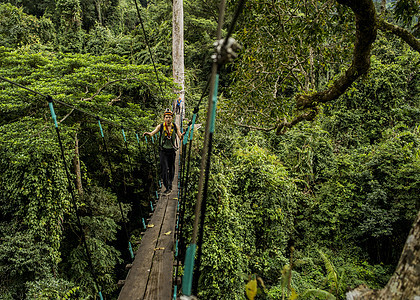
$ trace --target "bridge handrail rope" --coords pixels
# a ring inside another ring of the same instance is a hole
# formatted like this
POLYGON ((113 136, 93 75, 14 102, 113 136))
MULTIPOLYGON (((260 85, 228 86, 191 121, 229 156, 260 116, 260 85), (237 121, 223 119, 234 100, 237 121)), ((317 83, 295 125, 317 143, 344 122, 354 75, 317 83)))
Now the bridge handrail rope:
MULTIPOLYGON (((158 165, 158 161, 157 156, 158 158, 158 150, 155 148, 157 148, 161 145, 158 144, 158 140, 157 138, 155 139, 154 136, 151 137, 152 141, 152 147, 155 160, 155 165, 157 166, 158 165), (157 145, 156 147, 155 141, 156 140, 157 141, 157 145)), ((163 187, 162 186, 161 177, 160 179, 158 168, 156 167, 157 179, 158 177, 159 179, 158 184, 159 182, 159 188, 163 187)), ((160 131, 158 134, 160 135, 160 131)))
MULTIPOLYGON (((184 137, 183 144, 186 145, 189 140, 188 150, 188 154, 186 151, 182 153, 186 157, 187 165, 185 172, 185 180, 183 181, 183 185, 181 185, 181 189, 180 198, 182 203, 179 215, 179 221, 180 225, 179 232, 183 232, 184 218, 185 209, 186 203, 186 196, 188 193, 189 179, 189 175, 191 156, 191 152, 194 128, 198 112, 198 107, 195 107, 193 117, 190 125, 188 128, 187 132, 184 137)), ((182 237, 180 235, 181 239, 179 247, 182 253, 184 246, 182 237)))
POLYGON ((97 279, 97 275, 93 266, 91 255, 87 244, 86 237, 83 229, 78 211, 77 203, 74 191, 72 185, 72 181, 68 170, 63 147, 62 143, 59 129, 56 116, 53 105, 53 100, 51 96, 47 96, 46 99, 47 99, 51 114, 54 124, 57 136, 64 168, 65 170, 68 183, 68 190, 71 195, 72 203, 75 213, 80 233, 81 234, 88 261, 88 263, 94 282, 95 286, 95 290, 97 290, 99 295, 100 299, 103 300, 100 284, 99 286, 97 279))
MULTIPOLYGON (((139 149, 139 152, 141 152, 141 147, 140 140, 138 132, 135 133, 139 149)), ((143 228, 145 231, 146 227, 145 221, 143 216, 142 221, 143 228)), ((156 183, 154 179, 153 181, 153 185, 156 185, 156 183)), ((156 190, 156 195, 158 198, 157 192, 156 190)), ((148 151, 148 146, 146 152, 147 153, 148 151)), ((146 142, 147 144, 147 140, 146 138, 146 142)))
MULTIPOLYGON (((8 79, 2 76, 0 76, 0 80, 2 80, 26 90, 36 95, 43 96, 41 97, 46 98, 51 97, 53 103, 57 103, 64 106, 68 107, 74 110, 89 116, 95 119, 99 116, 98 115, 85 110, 79 108, 73 105, 66 103, 66 102, 55 99, 50 95, 46 95, 38 91, 36 91, 18 83, 14 81, 8 79)), ((106 123, 110 124, 116 127, 121 127, 122 125, 116 122, 103 118, 101 118, 102 121, 106 123)), ((129 129, 135 130, 135 128, 131 128, 129 129)))
MULTIPOLYGON (((198 187, 198 191, 193 229, 192 241, 186 251, 184 267, 184 273, 182 281, 182 291, 183 295, 190 296, 192 295, 192 290, 194 267, 195 256, 197 245, 197 234, 199 223, 199 218, 203 196, 204 173, 206 169, 206 163, 209 141, 209 129, 212 110, 212 94, 213 90, 210 88, 210 92, 208 106, 207 118, 205 136, 200 171, 200 178, 198 187)), ((219 16, 217 34, 217 39, 221 39, 221 33, 225 10, 226 0, 222 0, 219 7, 219 16)), ((216 63, 213 63, 212 70, 212 74, 210 80, 210 87, 215 86, 214 85, 216 75, 218 67, 216 63)))
MULTIPOLYGON (((177 231, 180 233, 182 232, 183 218, 183 212, 185 209, 185 204, 184 197, 187 193, 188 182, 189 178, 188 174, 189 174, 190 159, 191 155, 191 147, 193 136, 193 132, 195 124, 196 119, 198 115, 200 105, 205 95, 210 83, 211 76, 209 76, 200 98, 198 102, 194 108, 193 113, 192 121, 189 122, 187 130, 182 141, 183 145, 188 144, 188 141, 190 141, 189 147, 188 154, 183 149, 181 155, 189 157, 184 159, 184 160, 188 161, 187 166, 187 170, 181 169, 182 173, 182 184, 180 184, 178 194, 179 201, 178 202, 182 204, 177 221, 177 230, 178 228, 178 223, 180 223, 181 229, 177 231), (185 177, 183 173, 186 173, 185 177), (184 190, 184 185, 185 187, 185 193, 184 190)), ((180 249, 181 252, 183 248, 180 242, 180 247, 177 243, 177 249, 180 249)), ((175 237, 179 236, 182 240, 182 235, 179 234, 175 237)), ((179 259, 180 255, 179 256, 177 252, 177 259, 179 259)), ((178 240, 175 241, 178 243, 178 240)))
POLYGON ((150 160, 154 160, 154 165, 152 161, 151 165, 152 164, 154 168, 154 181, 156 198, 158 199, 158 191, 157 191, 160 185, 160 181, 158 176, 157 165, 156 155, 155 154, 152 148, 154 146, 149 146, 149 143, 146 135, 145 138, 147 150, 147 152, 149 155, 150 160), (151 152, 153 151, 153 153, 151 152))
POLYGON ((154 69, 159 86, 162 97, 163 99, 164 97, 164 96, 160 81, 158 75, 157 69, 155 65, 155 64, 151 50, 148 39, 143 23, 138 5, 137 0, 134 0, 137 12, 140 22, 143 33, 145 40, 149 53, 154 69))
MULTIPOLYGON (((184 210, 185 212, 186 197, 188 189, 189 179, 189 175, 191 152, 191 148, 193 137, 193 132, 195 123, 200 107, 200 105, 206 94, 208 88, 209 88, 211 76, 210 75, 202 92, 201 96, 193 111, 193 116, 183 140, 183 144, 187 144, 189 140, 188 153, 182 152, 182 155, 186 155, 188 157, 187 160, 186 178, 180 188, 181 190, 179 197, 179 202, 182 204, 177 221, 180 225, 178 232, 182 233, 184 210)), ((177 235, 179 238, 179 246, 177 243, 177 249, 179 249, 179 252, 177 252, 177 266, 175 276, 177 276, 179 258, 182 256, 182 252, 184 248, 183 238, 181 234, 177 235)), ((176 295, 176 290, 173 295, 176 295)), ((178 243, 178 240, 175 241, 178 243)), ((176 298, 176 296, 173 297, 176 298)))
MULTIPOLYGON (((192 120, 187 128, 182 144, 183 144, 182 156, 183 160, 182 165, 182 174, 179 195, 178 210, 179 214, 178 215, 176 226, 176 234, 175 238, 176 244, 175 256, 176 260, 175 277, 175 282, 178 274, 179 264, 181 258, 183 254, 184 244, 183 238, 181 234, 183 231, 184 220, 184 216, 186 204, 186 200, 184 195, 187 195, 188 188, 189 172, 191 153, 191 148, 193 137, 193 133, 198 111, 198 105, 194 110, 194 112, 192 120), (187 167, 185 171, 185 163, 187 160, 187 167), (188 145, 188 153, 186 152, 187 147, 188 145), (180 201, 181 203, 181 207, 179 207, 180 201)), ((173 298, 176 299, 177 291, 177 286, 175 283, 174 289, 174 294, 173 298)))
MULTIPOLYGON (((181 208, 179 212, 178 222, 180 225, 178 232, 181 233, 183 232, 184 221, 183 221, 186 203, 186 195, 188 194, 189 180, 189 173, 191 157, 191 152, 193 136, 194 128, 197 117, 198 119, 198 114, 202 100, 203 100, 210 83, 211 76, 210 75, 204 88, 200 98, 193 111, 193 116, 183 140, 183 144, 187 144, 189 141, 188 149, 188 153, 183 151, 182 154, 186 156, 187 166, 185 173, 185 180, 183 180, 183 184, 181 186, 181 190, 179 200, 181 203, 181 208)), ((179 253, 177 253, 177 266, 175 276, 177 275, 178 265, 178 260, 182 257, 184 246, 184 237, 180 234, 176 237, 179 237, 179 246, 176 248, 179 249, 179 253)))

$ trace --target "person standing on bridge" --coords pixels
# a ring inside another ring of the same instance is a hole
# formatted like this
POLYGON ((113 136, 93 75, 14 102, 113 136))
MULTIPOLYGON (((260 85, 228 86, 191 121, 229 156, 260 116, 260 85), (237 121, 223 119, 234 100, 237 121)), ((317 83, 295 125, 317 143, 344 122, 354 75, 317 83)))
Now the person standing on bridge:
POLYGON ((178 147, 176 146, 177 144, 176 135, 181 140, 184 134, 180 132, 179 128, 172 122, 173 118, 173 114, 171 110, 167 108, 164 113, 164 122, 156 126, 156 128, 151 132, 145 132, 143 136, 147 135, 151 137, 160 131, 159 144, 159 153, 161 169, 161 176, 165 189, 164 193, 169 193, 172 188, 172 182, 174 178, 175 168, 175 154, 178 147))

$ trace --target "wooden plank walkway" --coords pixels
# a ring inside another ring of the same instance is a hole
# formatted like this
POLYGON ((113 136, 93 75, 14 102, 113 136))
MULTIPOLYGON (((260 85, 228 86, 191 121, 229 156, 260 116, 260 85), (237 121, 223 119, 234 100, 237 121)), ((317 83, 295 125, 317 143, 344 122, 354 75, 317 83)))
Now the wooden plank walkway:
POLYGON ((177 152, 175 167, 175 177, 173 183, 172 192, 168 195, 164 195, 160 194, 160 196, 138 250, 136 252, 134 260, 119 295, 119 300, 170 300, 173 296, 173 270, 175 245, 174 238, 176 227, 176 221, 178 201, 177 197, 178 193, 178 179, 179 157, 177 152))

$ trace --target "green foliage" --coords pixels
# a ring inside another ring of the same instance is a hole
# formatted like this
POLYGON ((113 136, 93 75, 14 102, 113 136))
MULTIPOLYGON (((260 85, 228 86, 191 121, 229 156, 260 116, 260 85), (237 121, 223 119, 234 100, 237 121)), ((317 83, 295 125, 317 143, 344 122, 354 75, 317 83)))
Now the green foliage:
POLYGON ((46 274, 50 274, 52 269, 55 265, 52 253, 55 249, 49 244, 41 240, 42 236, 37 236, 29 230, 23 231, 15 231, 8 234, 4 232, 6 226, 2 223, 2 229, 1 236, 2 242, 0 248, 0 264, 1 278, 0 295, 9 295, 10 299, 24 298, 25 292, 21 287, 27 282, 34 281, 42 279, 46 274))
MULTIPOLYGON (((416 24, 415 22, 416 18, 418 19, 418 16, 420 12, 420 7, 418 1, 414 0, 400 0, 393 3, 394 7, 393 12, 397 20, 402 22, 404 25, 410 27, 416 24)), ((418 20, 417 21, 417 25, 418 27, 418 20)))
POLYGON ((333 142, 328 132, 317 126, 303 127, 294 131, 293 134, 275 137, 269 137, 277 154, 286 165, 295 178, 299 179, 298 183, 307 193, 312 193, 316 184, 325 181, 329 176, 329 171, 334 165, 334 149, 333 142))
POLYGON ((335 104, 326 107, 325 112, 328 118, 323 123, 326 130, 337 140, 339 145, 346 148, 352 148, 367 144, 375 143, 382 138, 383 129, 394 126, 400 123, 411 128, 417 125, 420 119, 419 105, 420 101, 419 95, 420 87, 418 78, 419 74, 417 66, 420 62, 420 56, 406 49, 389 53, 389 46, 384 44, 376 49, 377 53, 386 52, 386 57, 381 59, 377 56, 372 57, 371 71, 366 79, 353 85, 335 104))
MULTIPOLYGON (((283 266, 280 280, 280 284, 271 288, 267 292, 268 299, 289 299, 293 300, 298 299, 326 299, 333 300, 337 298, 328 291, 320 289, 322 286, 313 287, 313 286, 303 288, 299 286, 299 282, 294 280, 295 277, 300 275, 293 270, 296 266, 305 264, 305 261, 301 260, 294 261, 293 258, 294 249, 292 246, 291 253, 290 263, 283 266), (303 292, 298 292, 300 288, 303 292)), ((335 267, 321 251, 319 251, 323 258, 327 269, 327 276, 324 281, 332 283, 333 285, 338 283, 334 279, 335 271, 335 267)), ((319 273, 316 275, 323 279, 323 274, 319 273)), ((338 288, 336 294, 338 297, 338 288)))
POLYGON ((290 119, 294 114, 295 103, 294 98, 295 94, 299 92, 307 93, 324 89, 332 78, 341 72, 340 66, 344 63, 351 61, 351 45, 354 39, 353 30, 354 26, 352 15, 341 6, 328 1, 308 2, 284 1, 255 1, 248 4, 236 36, 244 46, 239 59, 234 64, 234 71, 231 76, 232 82, 227 91, 229 108, 224 117, 236 122, 235 116, 241 115, 244 123, 265 128, 271 128, 285 118, 290 119))
POLYGON ((251 145, 242 147, 237 143, 239 135, 221 136, 214 142, 218 145, 233 145, 231 160, 226 159, 224 151, 218 152, 224 148, 216 149, 213 158, 206 217, 205 242, 203 246, 203 257, 200 284, 200 297, 207 298, 241 299, 243 292, 243 283, 239 274, 253 272, 266 275, 269 285, 281 272, 281 267, 286 260, 284 256, 287 245, 287 235, 293 232, 293 215, 296 209, 295 198, 298 193, 295 186, 282 165, 274 155, 270 155, 267 150, 253 143, 259 140, 258 135, 248 137, 247 142, 251 145))
POLYGON ((84 299, 81 297, 79 297, 78 292, 81 288, 77 286, 73 286, 71 283, 61 279, 48 278, 38 281, 30 282, 26 284, 28 291, 26 297, 27 300, 36 299, 44 300, 53 299, 84 299))
POLYGON ((40 44, 47 45, 54 42, 55 32, 53 25, 50 19, 44 17, 39 19, 33 16, 25 14, 22 8, 15 7, 10 4, 4 4, 0 3, 0 46, 13 47, 17 47, 29 45, 40 44))
POLYGON ((336 295, 336 297, 337 297, 344 292, 346 287, 344 281, 343 283, 344 273, 339 274, 330 260, 326 255, 325 253, 320 250, 319 249, 319 253, 325 264, 325 267, 327 271, 327 283, 329 286, 331 294, 332 293, 336 295))

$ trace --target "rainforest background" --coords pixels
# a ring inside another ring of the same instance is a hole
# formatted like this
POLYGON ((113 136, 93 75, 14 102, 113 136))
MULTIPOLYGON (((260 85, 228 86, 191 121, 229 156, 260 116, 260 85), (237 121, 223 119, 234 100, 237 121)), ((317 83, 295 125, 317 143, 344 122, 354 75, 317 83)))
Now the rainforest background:
MULTIPOLYGON (((351 64, 355 28, 354 15, 350 9, 334 1, 277 1, 253 0, 247 2, 232 34, 243 47, 237 59, 221 69, 216 131, 214 140, 199 292, 200 299, 246 299, 245 284, 258 277, 259 294, 254 299, 279 299, 317 294, 319 298, 333 296, 343 300, 346 290, 362 284, 372 288, 383 288, 395 269, 409 230, 420 206, 420 54, 394 35, 379 30, 372 49, 370 70, 336 100, 319 106, 316 117, 311 122, 301 122, 277 136, 273 125, 297 115, 294 96, 324 89, 351 64)), ((0 1, 0 76, 75 107, 55 104, 65 157, 72 181, 78 182, 75 190, 79 215, 96 274, 90 271, 72 202, 59 146, 46 98, 4 81, 0 81, 0 299, 92 299, 96 294, 94 279, 101 287, 106 299, 116 299, 119 291, 116 282, 125 276, 124 264, 130 261, 125 242, 127 232, 132 243, 140 238, 141 218, 148 214, 156 183, 155 158, 150 144, 136 139, 135 133, 148 131, 161 121, 161 113, 176 97, 171 77, 172 3, 166 0, 140 1, 139 7, 158 75, 157 79, 133 0, 55 0, 35 1, 0 1), (104 134, 103 140, 95 115, 101 117, 104 134), (128 224, 125 231, 119 202, 128 224), (124 125, 127 143, 119 126, 124 125)), ((218 1, 184 0, 186 91, 187 119, 198 104, 211 68, 211 54, 217 26, 218 1)), ((419 38, 419 2, 415 0, 375 2, 377 13, 419 38)), ((197 130, 194 142, 184 237, 188 240, 191 235, 203 131, 197 130)), ((224 34, 231 23, 236 1, 228 1, 224 34)), ((205 123, 205 101, 201 101, 198 123, 205 123)))

